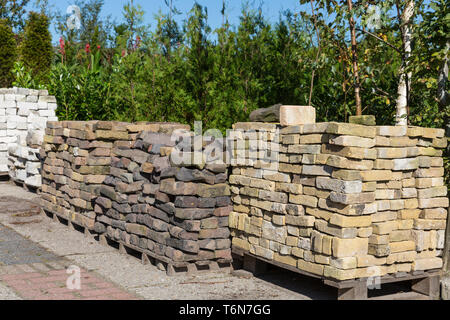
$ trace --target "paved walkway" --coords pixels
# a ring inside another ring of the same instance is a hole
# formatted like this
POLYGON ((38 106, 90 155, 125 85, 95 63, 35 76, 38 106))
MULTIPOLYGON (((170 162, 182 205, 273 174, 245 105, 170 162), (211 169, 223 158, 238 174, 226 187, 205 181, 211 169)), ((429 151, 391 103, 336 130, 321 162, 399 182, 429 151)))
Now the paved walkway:
POLYGON ((102 246, 98 242, 47 217, 39 214, 35 207, 37 196, 11 184, 0 182, 0 300, 11 299, 56 299, 61 300, 84 299, 92 300, 96 299, 107 300, 121 299, 180 300, 184 299, 201 300, 219 299, 228 300, 292 300, 329 299, 334 297, 335 292, 311 279, 305 278, 289 272, 281 274, 270 274, 262 278, 241 278, 224 273, 216 272, 191 276, 183 275, 170 277, 152 265, 142 265, 138 258, 121 254, 115 248, 102 246), (69 289, 75 284, 73 275, 66 272, 79 268, 81 289, 69 289))
MULTIPOLYGON (((74 265, 73 262, 54 253, 18 233, 9 227, 0 223, 0 298, 13 299, 50 300, 124 300, 137 299, 137 296, 130 293, 95 273, 74 265)), ((44 222, 44 217, 40 215, 39 207, 35 203, 34 195, 29 195, 31 200, 10 196, 4 196, 0 193, 0 212, 2 216, 1 222, 12 225, 33 225, 44 222)), ((16 188, 11 188, 21 193, 16 188)))

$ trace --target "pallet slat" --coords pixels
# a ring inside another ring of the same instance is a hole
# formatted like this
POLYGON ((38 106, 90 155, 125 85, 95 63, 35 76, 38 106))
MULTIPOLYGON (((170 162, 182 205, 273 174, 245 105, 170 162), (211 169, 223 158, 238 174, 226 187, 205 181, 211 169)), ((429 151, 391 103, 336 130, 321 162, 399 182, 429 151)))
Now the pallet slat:
POLYGON ((149 264, 153 258, 156 262, 153 264, 162 263, 166 269, 167 275, 172 276, 183 274, 188 274, 190 275, 205 271, 214 271, 231 272, 232 270, 231 263, 226 263, 222 265, 216 261, 201 261, 189 263, 187 262, 176 262, 172 261, 166 257, 157 254, 148 250, 143 249, 131 244, 118 240, 111 239, 103 235, 99 235, 100 243, 108 245, 111 244, 118 244, 121 253, 128 254, 127 250, 132 250, 141 254, 141 260, 144 265, 149 264))
POLYGON ((420 300, 434 300, 439 298, 439 286, 441 274, 441 270, 434 270, 418 273, 413 272, 400 275, 388 275, 378 278, 380 285, 392 283, 398 283, 408 281, 412 282, 411 292, 404 293, 404 292, 368 299, 368 285, 367 278, 362 278, 353 280, 339 281, 319 276, 299 269, 294 267, 266 259, 238 249, 233 248, 233 253, 239 258, 243 259, 243 268, 257 275, 265 272, 265 264, 270 264, 303 275, 314 278, 318 278, 322 280, 324 284, 338 289, 337 300, 381 300, 385 299, 390 300, 411 300, 416 297, 420 300))

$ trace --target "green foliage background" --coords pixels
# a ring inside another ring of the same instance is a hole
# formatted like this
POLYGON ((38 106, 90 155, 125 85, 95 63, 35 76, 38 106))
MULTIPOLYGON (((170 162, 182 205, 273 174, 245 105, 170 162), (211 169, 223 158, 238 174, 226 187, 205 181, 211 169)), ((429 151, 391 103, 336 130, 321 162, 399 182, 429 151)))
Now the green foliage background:
POLYGON ((51 43, 52 38, 49 29, 49 18, 44 14, 34 12, 30 12, 28 20, 25 28, 24 37, 20 47, 20 60, 27 69, 31 70, 32 75, 37 82, 45 83, 49 81, 49 77, 53 59, 53 47, 51 43))
MULTIPOLYGON (((376 115, 378 125, 394 124, 401 55, 391 47, 402 48, 400 26, 395 14, 395 4, 404 5, 404 0, 393 1, 365 0, 357 2, 350 14, 343 3, 325 0, 314 1, 317 17, 306 11, 297 12, 287 11, 281 12, 277 23, 271 23, 264 17, 260 8, 243 3, 238 24, 232 25, 227 20, 225 1, 222 26, 213 31, 209 26, 207 9, 196 3, 180 23, 178 10, 170 5, 168 13, 160 12, 151 22, 145 20, 143 10, 129 2, 123 8, 122 23, 111 22, 110 17, 102 18, 103 0, 76 0, 76 4, 81 8, 81 29, 68 30, 66 13, 53 12, 41 1, 41 13, 30 13, 24 32, 20 30, 22 11, 7 17, 17 30, 17 41, 21 52, 20 63, 14 69, 17 84, 46 88, 57 97, 59 107, 57 111, 60 120, 176 121, 192 125, 194 121, 202 120, 204 129, 216 128, 224 132, 236 122, 246 121, 253 110, 279 103, 299 105, 309 104, 312 75, 314 84, 311 104, 317 109, 318 121, 346 121, 355 111, 355 106, 351 48, 348 35, 348 16, 352 14, 358 22, 358 47, 363 113, 376 115), (366 23, 368 7, 375 4, 382 9, 382 24, 374 30, 366 23), (44 13, 50 16, 61 36, 60 46, 50 47, 49 22, 44 13), (371 31, 379 40, 365 32, 371 31), (156 27, 150 31, 149 23, 156 27)), ((409 67, 413 73, 410 106, 410 124, 431 127, 445 127, 448 120, 449 108, 439 104, 436 98, 437 80, 447 49, 450 20, 448 5, 445 0, 417 2, 413 31, 413 52, 409 67)), ((309 4, 308 0, 300 0, 299 3, 309 4)))
POLYGON ((7 20, 0 20, 0 87, 7 87, 11 86, 12 82, 14 81, 14 77, 12 71, 13 66, 15 61, 17 57, 17 53, 16 42, 11 27, 8 25, 7 20))

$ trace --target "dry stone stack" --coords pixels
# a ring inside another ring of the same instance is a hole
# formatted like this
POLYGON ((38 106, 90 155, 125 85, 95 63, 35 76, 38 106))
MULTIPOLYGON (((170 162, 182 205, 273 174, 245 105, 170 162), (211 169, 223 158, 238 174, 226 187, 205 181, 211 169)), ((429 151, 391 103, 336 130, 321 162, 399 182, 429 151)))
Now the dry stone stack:
POLYGON ((103 237, 144 252, 173 268, 211 267, 216 269, 219 264, 231 262, 231 245, 228 216, 232 209, 228 181, 228 166, 224 164, 206 164, 200 149, 200 161, 196 161, 197 153, 192 153, 192 134, 187 126, 178 124, 142 123, 133 124, 116 122, 91 121, 87 122, 49 122, 41 154, 43 160, 41 201, 44 209, 86 228, 103 237), (183 157, 173 157, 175 151, 183 157))
POLYGON ((97 215, 96 231, 104 234, 108 238, 147 252, 159 261, 164 262, 171 267, 179 268, 206 267, 217 269, 219 264, 229 264, 231 260, 231 243, 228 225, 228 216, 232 209, 228 182, 228 166, 224 164, 205 164, 201 149, 199 153, 199 162, 193 162, 195 156, 192 152, 192 134, 188 131, 156 130, 142 132, 133 144, 123 144, 115 146, 112 151, 113 156, 111 171, 100 191, 101 196, 97 198, 95 209, 97 215), (179 145, 184 145, 185 157, 178 162, 174 152, 180 152, 179 145))
POLYGON ((230 180, 234 208, 230 220, 233 248, 323 277, 338 280, 376 277, 390 274, 437 269, 442 268, 442 253, 449 201, 443 179, 444 173, 442 151, 447 145, 444 130, 413 127, 381 127, 339 123, 319 123, 282 127, 276 124, 240 123, 234 126, 235 135, 247 141, 242 149, 235 152, 245 154, 246 160, 234 163, 230 180), (280 141, 278 150, 279 166, 274 167, 267 162, 255 160, 271 141, 260 137, 278 136, 280 141), (259 142, 263 148, 254 148, 259 142))
POLYGON ((0 89, 0 174, 9 172, 10 177, 16 181, 34 187, 40 187, 40 162, 38 156, 38 150, 43 138, 47 121, 57 121, 55 113, 57 106, 55 97, 49 95, 46 90, 34 90, 28 89, 14 88, 12 89, 0 89))
POLYGON ((100 194, 100 189, 110 172, 111 165, 112 149, 117 146, 125 144, 131 145, 137 134, 134 130, 135 125, 118 122, 90 121, 86 122, 65 121, 61 122, 48 122, 41 153, 43 164, 42 175, 43 179, 41 201, 45 210, 52 212, 93 231, 95 222, 94 201, 100 194))
POLYGON ((13 181, 24 184, 29 187, 36 188, 40 188, 42 183, 40 153, 40 148, 43 138, 43 134, 39 131, 29 131, 27 136, 25 145, 18 143, 10 144, 8 148, 8 160, 9 176, 13 181))

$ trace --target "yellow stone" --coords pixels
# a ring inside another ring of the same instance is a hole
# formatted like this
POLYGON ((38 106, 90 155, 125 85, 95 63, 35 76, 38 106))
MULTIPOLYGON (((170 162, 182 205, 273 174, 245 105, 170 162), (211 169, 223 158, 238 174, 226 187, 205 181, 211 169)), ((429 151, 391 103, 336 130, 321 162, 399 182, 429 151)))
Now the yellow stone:
POLYGON ((278 253, 274 253, 273 260, 277 261, 278 262, 296 267, 297 265, 297 259, 291 256, 287 256, 279 255, 278 253))
POLYGON ((365 267, 376 266, 380 266, 386 264, 386 258, 384 257, 379 258, 372 255, 362 255, 364 256, 359 256, 355 259, 357 259, 357 266, 358 268, 365 267))
POLYGON ((337 238, 333 238, 332 248, 333 256, 338 258, 345 257, 362 255, 366 255, 368 252, 368 238, 343 239, 337 238))
POLYGON ((372 219, 370 215, 364 216, 357 216, 353 217, 349 216, 345 216, 337 214, 333 214, 329 220, 330 224, 331 224, 346 228, 347 227, 367 227, 371 225, 372 221, 372 219))
POLYGON ((357 258, 355 257, 344 257, 342 258, 332 258, 330 261, 330 265, 338 269, 348 270, 349 269, 353 269, 357 268, 357 258))
POLYGON ((300 248, 294 247, 293 247, 291 252, 295 257, 302 258, 304 257, 304 250, 300 248))
POLYGON ((443 265, 443 261, 442 258, 435 257, 437 258, 423 259, 416 260, 413 262, 412 269, 415 271, 426 270, 437 269, 441 269, 443 265))
POLYGON ((411 251, 415 250, 415 242, 413 241, 402 241, 400 242, 394 242, 390 243, 390 247, 391 253, 395 253, 402 252, 411 251))
POLYGON ((233 237, 232 241, 232 245, 245 250, 248 251, 250 250, 250 243, 246 240, 241 239, 239 238, 233 237))
POLYGON ((320 276, 324 275, 324 266, 319 264, 314 263, 305 261, 301 259, 299 259, 297 265, 298 269, 315 274, 320 276))
POLYGON ((392 179, 392 171, 388 170, 374 170, 370 171, 362 171, 361 174, 363 181, 387 181, 392 179))

